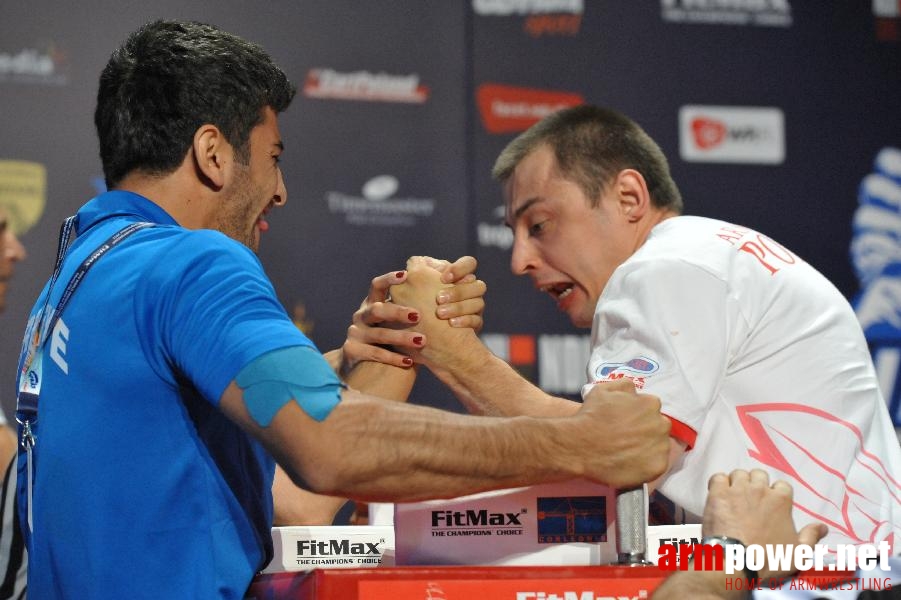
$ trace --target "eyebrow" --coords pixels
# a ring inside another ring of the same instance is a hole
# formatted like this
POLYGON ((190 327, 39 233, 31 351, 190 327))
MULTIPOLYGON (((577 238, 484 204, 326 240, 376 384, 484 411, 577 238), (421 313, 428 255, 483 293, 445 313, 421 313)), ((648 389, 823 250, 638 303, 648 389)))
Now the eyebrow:
POLYGON ((505 219, 505 223, 508 227, 512 228, 513 224, 521 217, 523 213, 527 211, 530 207, 536 203, 541 201, 541 198, 537 197, 533 197, 525 202, 518 208, 517 208, 512 217, 512 219, 505 219))
POLYGON ((285 148, 285 146, 283 142, 282 141, 278 141, 273 143, 273 145, 281 151, 284 152, 285 148))

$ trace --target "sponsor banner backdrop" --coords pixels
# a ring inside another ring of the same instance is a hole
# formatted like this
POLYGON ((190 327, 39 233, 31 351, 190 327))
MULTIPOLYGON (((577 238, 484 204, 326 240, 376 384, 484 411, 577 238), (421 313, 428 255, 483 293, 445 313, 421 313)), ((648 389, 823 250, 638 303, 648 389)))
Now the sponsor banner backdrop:
MULTIPOLYGON (((211 22, 263 44, 298 85, 297 99, 279 121, 287 150, 282 161, 289 193, 288 206, 274 213, 260 255, 288 312, 324 351, 339 345, 372 276, 403 267, 407 255, 426 254, 449 258, 474 253, 489 289, 483 334, 511 356, 520 372, 557 393, 576 396, 585 377, 586 331, 577 331, 527 279, 510 274, 511 235, 504 225, 502 190, 489 174, 496 155, 516 134, 549 111, 583 102, 612 106, 632 116, 662 145, 685 197, 687 212, 726 219, 765 233, 823 271, 849 299, 862 288, 849 256, 859 186, 882 148, 901 146, 901 17, 896 0, 826 3, 793 1, 653 0, 641 3, 592 0, 401 0, 391 3, 279 0, 253 5, 236 0, 110 4, 97 0, 69 3, 36 0, 4 3, 0 15, 0 201, 11 208, 29 256, 17 269, 0 327, 0 403, 9 417, 13 408, 15 365, 27 310, 52 267, 59 222, 104 187, 92 123, 98 75, 112 50, 137 26, 153 18, 186 18, 211 22)), ((414 391, 414 401, 460 410, 455 400, 426 374, 414 391)))

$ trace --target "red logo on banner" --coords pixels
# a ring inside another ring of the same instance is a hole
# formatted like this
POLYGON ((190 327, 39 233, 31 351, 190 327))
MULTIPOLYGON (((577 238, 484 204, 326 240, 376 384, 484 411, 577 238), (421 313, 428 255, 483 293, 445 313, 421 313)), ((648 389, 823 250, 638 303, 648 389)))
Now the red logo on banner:
POLYGON ((577 93, 517 87, 487 83, 479 86, 477 93, 477 103, 485 129, 490 133, 499 134, 523 131, 546 116, 561 109, 583 104, 584 100, 583 96, 577 93))
POLYGON ((319 68, 308 71, 304 84, 303 94, 308 97, 324 99, 352 100, 409 103, 424 103, 428 98, 430 89, 420 83, 418 74, 396 75, 383 72, 374 73, 367 71, 339 72, 329 68, 319 68))
POLYGON ((716 146, 723 142, 726 136, 727 130, 725 125, 720 121, 699 117, 692 121, 691 126, 696 145, 702 149, 708 149, 716 146))

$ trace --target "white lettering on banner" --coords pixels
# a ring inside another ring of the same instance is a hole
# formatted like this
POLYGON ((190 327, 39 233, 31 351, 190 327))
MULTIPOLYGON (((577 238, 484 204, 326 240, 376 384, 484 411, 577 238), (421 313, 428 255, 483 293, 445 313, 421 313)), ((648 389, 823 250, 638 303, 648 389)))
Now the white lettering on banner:
POLYGON ((399 181, 392 175, 379 175, 367 181, 362 188, 362 197, 335 191, 327 191, 326 198, 329 211, 333 214, 343 214, 346 222, 353 225, 372 226, 402 226, 413 227, 422 219, 430 218, 434 212, 437 203, 436 199, 422 198, 392 198, 399 188, 399 181))
MULTIPOLYGON (((486 247, 495 246, 503 250, 507 250, 512 247, 514 236, 512 230, 505 225, 494 222, 478 222, 477 228, 478 246, 486 247)), ((504 204, 494 208, 491 213, 492 217, 502 221, 505 217, 506 212, 504 204)))
POLYGON ((37 50, 31 49, 24 49, 15 55, 4 53, 0 53, 0 74, 10 73, 43 76, 48 76, 54 73, 54 63, 51 57, 46 54, 40 54, 37 50))
POLYGON ((64 357, 66 350, 69 337, 69 329, 65 324, 61 318, 58 319, 51 335, 50 355, 53 360, 65 374, 68 374, 68 365, 64 357))
POLYGON ((60 72, 60 67, 65 65, 65 56, 55 44, 52 52, 33 48, 25 48, 17 52, 8 52, 0 51, 0 83, 5 82, 45 85, 66 85, 68 81, 68 74, 60 72))
POLYGON ((590 336, 564 335, 539 335, 538 340, 538 386, 549 393, 565 393, 574 394, 579 393, 586 380, 585 370, 590 354, 590 336))
POLYGON ((719 9, 756 11, 773 10, 784 12, 790 12, 790 6, 787 0, 662 0, 662 4, 668 8, 674 8, 680 5, 684 8, 689 9, 704 9, 708 10, 719 9))
POLYGON ((723 25, 779 27, 790 27, 793 23, 791 6, 788 0, 661 0, 661 15, 664 21, 679 23, 700 23, 716 25, 723 25))
POLYGON ((563 13, 582 14, 584 10, 584 0, 473 0, 473 10, 480 15, 494 15, 505 16, 513 14, 523 15, 532 14, 563 13))
POLYGON ((495 116, 503 118, 529 118, 537 121, 553 113, 571 106, 570 104, 562 103, 551 104, 542 102, 532 103, 524 101, 514 102, 509 102, 499 99, 495 99, 491 105, 491 110, 495 116))
POLYGON ((496 225, 480 222, 477 226, 478 245, 482 247, 488 247, 495 246, 503 250, 508 250, 512 247, 514 236, 511 229, 502 225, 496 225))

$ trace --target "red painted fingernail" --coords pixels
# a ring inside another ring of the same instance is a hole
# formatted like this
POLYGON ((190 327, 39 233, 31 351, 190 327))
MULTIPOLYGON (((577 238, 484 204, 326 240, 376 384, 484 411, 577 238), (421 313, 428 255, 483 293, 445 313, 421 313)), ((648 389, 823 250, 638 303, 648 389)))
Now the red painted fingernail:
POLYGON ((423 341, 423 340, 422 336, 415 336, 412 341, 416 345, 422 345, 423 341))
POLYGON ((412 322, 417 322, 419 319, 419 315, 416 313, 409 313, 408 315, 408 319, 412 322))
POLYGON ((398 271, 400 272, 396 272, 395 275, 396 278, 400 278, 404 277, 405 273, 405 271, 398 271))
POLYGON ((404 357, 402 361, 405 365, 409 366, 413 364, 413 360, 409 357, 404 357))

